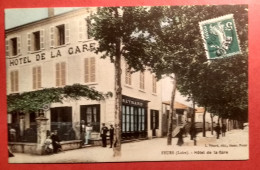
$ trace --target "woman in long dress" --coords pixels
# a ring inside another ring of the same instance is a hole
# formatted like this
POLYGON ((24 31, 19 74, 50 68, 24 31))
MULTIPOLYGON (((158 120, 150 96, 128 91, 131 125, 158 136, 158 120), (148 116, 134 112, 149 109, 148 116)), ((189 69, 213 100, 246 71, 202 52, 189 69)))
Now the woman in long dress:
POLYGON ((184 130, 182 127, 177 135, 178 138, 177 145, 182 146, 184 142, 183 139, 184 130))
POLYGON ((91 137, 91 132, 93 128, 92 127, 90 123, 88 123, 86 127, 86 131, 85 140, 85 145, 89 145, 89 141, 91 137))

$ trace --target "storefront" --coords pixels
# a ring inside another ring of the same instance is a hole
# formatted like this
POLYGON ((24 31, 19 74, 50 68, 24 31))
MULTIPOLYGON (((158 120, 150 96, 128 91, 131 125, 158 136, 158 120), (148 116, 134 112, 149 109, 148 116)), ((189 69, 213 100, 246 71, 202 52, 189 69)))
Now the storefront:
POLYGON ((146 138, 147 136, 147 113, 148 101, 143 100, 130 97, 122 95, 122 140, 126 139, 139 138, 146 138))

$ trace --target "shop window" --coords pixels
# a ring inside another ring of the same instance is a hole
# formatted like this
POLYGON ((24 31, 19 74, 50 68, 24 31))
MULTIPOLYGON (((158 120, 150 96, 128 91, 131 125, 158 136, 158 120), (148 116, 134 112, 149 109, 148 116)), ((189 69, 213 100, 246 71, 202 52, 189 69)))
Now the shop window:
POLYGON ((100 105, 83 105, 80 107, 81 111, 80 112, 81 116, 81 120, 83 120, 86 122, 86 126, 88 124, 91 124, 93 128, 93 131, 99 132, 100 130, 100 105))
POLYGON ((74 140, 75 138, 75 131, 73 130, 72 123, 72 108, 70 107, 58 107, 56 108, 51 108, 51 131, 57 130, 58 131, 58 135, 60 138, 60 139, 65 141, 70 140, 74 140))
POLYGON ((146 109, 132 106, 127 106, 123 105, 122 108, 122 132, 140 132, 145 130, 146 119, 145 114, 145 110, 146 109))

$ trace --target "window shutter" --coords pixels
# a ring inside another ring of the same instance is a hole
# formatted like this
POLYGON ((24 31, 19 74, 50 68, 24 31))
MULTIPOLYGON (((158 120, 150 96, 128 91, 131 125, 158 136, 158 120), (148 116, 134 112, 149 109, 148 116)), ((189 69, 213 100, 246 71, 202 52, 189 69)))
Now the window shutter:
POLYGON ((80 18, 78 27, 79 31, 78 29, 78 34, 79 38, 78 36, 79 39, 77 40, 82 41, 83 39, 83 19, 82 21, 80 18))
POLYGON ((42 28, 40 31, 40 49, 44 49, 44 31, 42 28))
POLYGON ((10 74, 11 84, 11 92, 14 92, 14 72, 12 70, 10 74))
POLYGON ((66 85, 66 64, 67 63, 63 62, 61 64, 61 84, 62 86, 66 85))
POLYGON ((85 83, 88 83, 89 81, 89 73, 90 75, 89 70, 89 59, 87 58, 85 58, 85 83))
POLYGON ((31 47, 31 43, 32 45, 31 40, 31 33, 28 33, 27 36, 27 49, 28 53, 32 50, 31 47))
POLYGON ((95 58, 93 57, 91 58, 90 59, 90 71, 91 69, 90 74, 90 80, 91 82, 95 82, 96 81, 95 78, 95 71, 96 73, 95 66, 95 58))
POLYGON ((17 38, 17 55, 21 54, 21 37, 19 35, 17 38))
POLYGON ((33 89, 36 89, 36 67, 33 67, 33 89))
POLYGON ((41 67, 38 67, 37 70, 37 88, 41 88, 41 67))
POLYGON ((9 40, 6 40, 5 42, 6 52, 6 56, 9 56, 9 40))
POLYGON ((18 75, 19 77, 18 71, 15 71, 15 86, 14 90, 16 91, 20 90, 18 89, 19 85, 18 82, 19 84, 19 79, 18 75))
POLYGON ((87 36, 87 38, 90 39, 92 38, 90 34, 91 32, 92 26, 91 22, 90 17, 87 17, 86 20, 87 36))
POLYGON ((55 31, 54 33, 55 29, 54 26, 51 26, 50 31, 50 47, 54 47, 55 45, 55 39, 54 35, 55 31))
POLYGON ((60 63, 56 63, 56 86, 60 86, 60 63))
POLYGON ((66 44, 69 43, 70 39, 69 40, 70 36, 70 34, 69 36, 70 32, 69 23, 66 23, 65 26, 65 42, 66 44))

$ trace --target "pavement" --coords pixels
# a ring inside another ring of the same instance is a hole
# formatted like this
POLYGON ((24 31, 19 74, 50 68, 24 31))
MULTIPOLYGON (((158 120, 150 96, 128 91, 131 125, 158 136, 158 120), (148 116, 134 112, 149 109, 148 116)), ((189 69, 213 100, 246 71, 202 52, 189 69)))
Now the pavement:
POLYGON ((167 161, 190 160, 247 160, 249 156, 248 131, 246 130, 232 130, 227 132, 225 137, 220 136, 217 140, 215 135, 211 135, 211 131, 207 131, 206 137, 202 137, 202 133, 197 134, 197 145, 195 146, 189 135, 184 138, 184 144, 181 146, 176 145, 178 138, 172 138, 172 145, 167 145, 167 138, 155 138, 148 140, 143 140, 127 143, 123 143, 121 146, 121 156, 117 157, 113 157, 113 149, 108 146, 104 148, 100 146, 92 147, 88 147, 72 150, 64 151, 57 154, 45 155, 36 155, 20 153, 14 153, 15 157, 10 157, 8 161, 10 163, 81 163, 104 162, 116 162, 149 161, 167 161))

